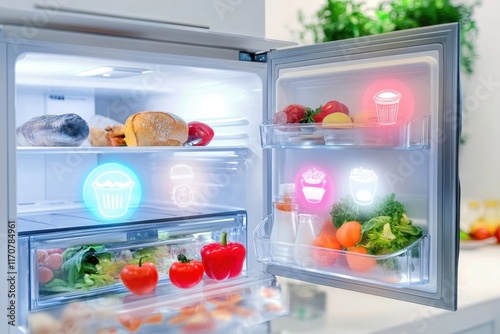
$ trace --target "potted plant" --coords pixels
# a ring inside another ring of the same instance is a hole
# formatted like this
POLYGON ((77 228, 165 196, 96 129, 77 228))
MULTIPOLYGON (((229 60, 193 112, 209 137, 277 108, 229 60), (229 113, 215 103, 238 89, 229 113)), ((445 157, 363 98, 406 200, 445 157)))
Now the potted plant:
POLYGON ((317 11, 315 19, 311 22, 306 22, 303 12, 299 10, 299 21, 305 29, 299 33, 299 37, 303 42, 308 34, 312 34, 315 43, 358 37, 387 32, 412 28, 448 23, 457 22, 461 23, 461 62, 462 68, 466 74, 472 74, 474 62, 476 56, 474 46, 478 31, 473 16, 474 9, 479 5, 478 1, 470 5, 452 3, 452 0, 400 0, 384 1, 379 4, 377 8, 369 9, 362 0, 327 0, 325 4, 317 11))

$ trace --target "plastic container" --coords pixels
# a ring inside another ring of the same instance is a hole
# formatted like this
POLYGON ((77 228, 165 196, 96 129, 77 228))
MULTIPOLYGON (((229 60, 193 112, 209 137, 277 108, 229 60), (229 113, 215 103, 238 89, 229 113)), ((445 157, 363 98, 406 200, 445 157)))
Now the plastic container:
MULTIPOLYGON (((319 233, 321 227, 320 224, 320 217, 316 215, 306 214, 299 214, 299 223, 297 232, 297 236, 295 241, 295 245, 304 245, 311 246, 319 233)), ((308 262, 303 260, 309 258, 308 256, 304 256, 301 252, 302 251, 300 247, 295 247, 294 252, 294 259, 296 263, 306 266, 310 265, 308 262)), ((306 251, 310 251, 307 248, 306 251)))
POLYGON ((297 236, 298 220, 298 205, 295 201, 295 184, 291 183, 280 184, 279 190, 279 194, 276 200, 273 204, 273 224, 270 238, 273 242, 273 247, 271 251, 272 258, 280 262, 293 262, 293 252, 290 251, 288 244, 294 244, 297 236))

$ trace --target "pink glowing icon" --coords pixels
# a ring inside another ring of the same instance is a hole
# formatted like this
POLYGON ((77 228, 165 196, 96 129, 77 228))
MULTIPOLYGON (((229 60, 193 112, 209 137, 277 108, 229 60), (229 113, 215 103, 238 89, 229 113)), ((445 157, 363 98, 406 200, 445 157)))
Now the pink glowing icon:
POLYGON ((376 104, 377 115, 378 121, 380 125, 392 125, 396 123, 398 114, 399 105, 401 97, 401 93, 395 90, 390 89, 386 89, 378 92, 373 98, 376 104))
POLYGON ((321 202, 326 191, 324 187, 326 183, 325 177, 326 177, 325 173, 316 169, 317 168, 312 168, 303 173, 302 174, 301 184, 302 186, 302 190, 305 200, 310 203, 317 203, 321 202))
POLYGON ((303 213, 313 213, 317 214, 331 210, 331 206, 333 202, 334 192, 334 184, 331 178, 330 172, 317 165, 309 165, 303 167, 298 170, 295 176, 295 185, 297 202, 299 203, 300 208, 304 210, 303 213))

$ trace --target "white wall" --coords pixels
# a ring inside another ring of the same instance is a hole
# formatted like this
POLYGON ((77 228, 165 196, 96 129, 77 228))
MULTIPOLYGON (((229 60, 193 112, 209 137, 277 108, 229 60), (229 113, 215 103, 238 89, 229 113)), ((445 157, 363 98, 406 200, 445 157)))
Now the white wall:
MULTIPOLYGON (((478 56, 473 75, 469 77, 462 76, 462 93, 464 112, 463 131, 467 139, 466 144, 462 146, 461 151, 460 173, 462 184, 462 198, 500 198, 500 67, 498 63, 500 59, 500 22, 497 17, 500 12, 500 2, 493 0, 482 0, 482 5, 476 9, 474 16, 479 30, 479 34, 476 44, 476 51, 478 56)), ((298 42, 297 35, 290 33, 290 30, 298 31, 302 28, 297 19, 297 13, 300 8, 307 17, 311 17, 327 1, 323 0, 310 0, 306 2, 299 0, 274 0, 266 2, 266 38, 289 40, 298 42)), ((376 0, 364 1, 371 6, 375 6, 376 0)))

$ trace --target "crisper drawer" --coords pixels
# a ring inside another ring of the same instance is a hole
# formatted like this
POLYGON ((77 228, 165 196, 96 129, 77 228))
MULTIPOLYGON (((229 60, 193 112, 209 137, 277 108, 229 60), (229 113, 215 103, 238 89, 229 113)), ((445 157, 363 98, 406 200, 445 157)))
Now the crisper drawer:
POLYGON ((179 254, 184 254, 189 258, 201 260, 200 251, 205 244, 220 240, 221 232, 227 232, 228 240, 243 243, 246 247, 246 212, 231 212, 150 223, 133 223, 102 227, 95 226, 87 229, 78 229, 67 232, 47 232, 29 236, 30 268, 29 274, 31 309, 38 309, 79 299, 94 298, 107 293, 116 293, 126 291, 120 279, 120 272, 125 265, 148 261, 156 264, 160 277, 160 281, 168 281, 168 274, 171 264, 176 261, 179 254))
POLYGON ((202 283, 191 289, 179 289, 170 284, 160 284, 155 291, 153 296, 138 296, 127 293, 110 295, 87 302, 77 302, 44 310, 31 312, 29 318, 30 334, 39 334, 59 330, 65 333, 93 334, 98 333, 237 333, 263 333, 264 329, 254 330, 260 324, 266 326, 265 322, 287 313, 286 299, 274 276, 258 271, 244 272, 238 277, 222 281, 215 281, 205 277, 202 283))

